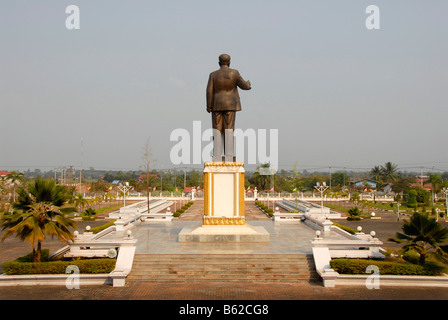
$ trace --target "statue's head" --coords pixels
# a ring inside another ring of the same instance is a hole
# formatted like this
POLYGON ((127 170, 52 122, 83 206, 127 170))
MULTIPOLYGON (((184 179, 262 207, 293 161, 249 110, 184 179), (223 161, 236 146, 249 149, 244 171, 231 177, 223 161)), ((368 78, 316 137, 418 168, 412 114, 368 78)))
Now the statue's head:
POLYGON ((221 54, 219 57, 219 65, 221 66, 225 65, 229 66, 230 64, 230 55, 226 54, 221 54))

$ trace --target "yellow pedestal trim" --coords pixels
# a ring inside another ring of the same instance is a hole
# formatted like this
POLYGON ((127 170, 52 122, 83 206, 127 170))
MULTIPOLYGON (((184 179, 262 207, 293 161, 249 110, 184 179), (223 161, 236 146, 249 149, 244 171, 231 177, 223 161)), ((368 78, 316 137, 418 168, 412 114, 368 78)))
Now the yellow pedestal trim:
POLYGON ((244 216, 242 217, 236 217, 232 218, 224 217, 204 217, 203 221, 203 225, 244 225, 245 223, 245 218, 244 216))

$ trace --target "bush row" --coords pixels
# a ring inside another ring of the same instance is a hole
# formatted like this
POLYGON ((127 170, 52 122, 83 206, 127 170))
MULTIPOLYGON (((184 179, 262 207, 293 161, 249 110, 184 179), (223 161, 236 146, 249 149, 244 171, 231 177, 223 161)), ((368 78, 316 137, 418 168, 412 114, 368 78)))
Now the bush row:
POLYGON ((3 264, 4 273, 8 275, 18 275, 41 274, 65 274, 68 266, 73 265, 77 266, 81 274, 96 274, 109 273, 115 269, 116 259, 110 259, 106 258, 104 259, 90 259, 84 260, 62 261, 36 262, 25 262, 15 261, 7 262, 3 264))
POLYGON ((96 234, 104 230, 109 227, 114 225, 115 221, 116 220, 112 220, 102 225, 95 227, 94 227, 90 229, 90 232, 93 232, 93 234, 96 234))
POLYGON ((366 274, 366 268, 371 265, 377 266, 381 275, 419 275, 434 276, 441 275, 446 271, 446 267, 440 265, 434 262, 428 261, 424 266, 408 263, 391 262, 361 259, 332 259, 330 262, 331 267, 337 272, 343 274, 366 274))
POLYGON ((266 205, 259 201, 258 202, 257 200, 256 205, 259 207, 264 211, 270 216, 272 217, 274 212, 272 212, 274 211, 266 206, 266 205))
POLYGON ((174 217, 178 217, 183 213, 192 205, 193 205, 193 202, 191 201, 189 202, 184 205, 179 209, 174 212, 173 215, 174 217))
POLYGON ((343 230, 349 232, 347 233, 353 234, 357 233, 357 230, 354 229, 344 225, 342 225, 333 221, 332 221, 334 226, 338 227, 343 230))

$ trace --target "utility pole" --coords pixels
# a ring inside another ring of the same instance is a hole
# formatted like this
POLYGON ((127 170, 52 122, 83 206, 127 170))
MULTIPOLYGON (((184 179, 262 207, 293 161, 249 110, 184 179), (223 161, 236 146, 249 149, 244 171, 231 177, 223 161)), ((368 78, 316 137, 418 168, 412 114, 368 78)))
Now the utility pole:
POLYGON ((79 186, 79 191, 81 194, 82 180, 82 174, 83 158, 83 138, 81 138, 81 165, 80 169, 79 186))
POLYGON ((150 195, 149 178, 149 162, 150 164, 149 157, 149 145, 147 142, 146 147, 145 155, 146 159, 146 175, 147 193, 147 212, 150 213, 150 205, 149 203, 150 199, 150 195))

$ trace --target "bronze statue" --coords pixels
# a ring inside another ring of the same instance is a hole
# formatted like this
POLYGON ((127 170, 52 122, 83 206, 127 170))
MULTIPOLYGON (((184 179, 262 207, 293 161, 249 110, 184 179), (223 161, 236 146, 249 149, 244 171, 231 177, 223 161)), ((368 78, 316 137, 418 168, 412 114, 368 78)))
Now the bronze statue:
POLYGON ((241 110, 240 98, 238 92, 238 88, 245 90, 250 90, 251 86, 250 81, 245 81, 241 76, 237 70, 230 68, 230 56, 227 54, 220 54, 219 59, 220 69, 215 71, 210 74, 207 86, 206 94, 207 106, 207 112, 212 113, 213 139, 214 139, 213 158, 213 162, 222 161, 222 148, 224 139, 224 153, 226 162, 234 162, 234 156, 233 135, 235 120, 235 113, 241 110))

